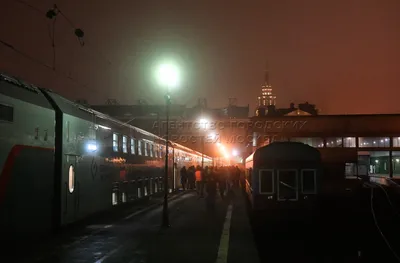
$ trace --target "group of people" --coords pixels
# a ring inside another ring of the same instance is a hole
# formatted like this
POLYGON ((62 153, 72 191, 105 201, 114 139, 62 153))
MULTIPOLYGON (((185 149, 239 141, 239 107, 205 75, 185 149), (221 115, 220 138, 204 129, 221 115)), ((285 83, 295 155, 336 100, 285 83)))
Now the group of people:
POLYGON ((204 197, 207 193, 207 201, 213 207, 218 191, 223 200, 233 187, 238 187, 240 182, 241 176, 241 170, 237 167, 231 166, 219 167, 207 166, 203 168, 199 166, 192 166, 188 168, 184 167, 181 168, 180 174, 181 178, 181 182, 183 190, 189 189, 196 190, 200 198, 204 197))

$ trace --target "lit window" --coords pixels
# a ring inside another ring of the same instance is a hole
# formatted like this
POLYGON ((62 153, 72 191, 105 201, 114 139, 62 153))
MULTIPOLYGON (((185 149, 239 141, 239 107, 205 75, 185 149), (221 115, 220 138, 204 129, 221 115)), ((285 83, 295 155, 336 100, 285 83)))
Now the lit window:
POLYGON ((135 139, 133 138, 131 138, 131 142, 130 146, 131 150, 131 154, 135 154, 135 139))
POLYGON ((400 147, 400 137, 394 137, 393 140, 393 147, 400 147))
POLYGON ((145 156, 148 156, 148 143, 146 142, 144 143, 145 149, 145 156))
POLYGON ((118 138, 119 140, 118 134, 114 133, 113 134, 113 150, 114 152, 118 152, 118 145, 119 141, 118 138))
POLYGON ((123 137, 122 144, 122 149, 123 153, 127 153, 128 152, 127 147, 127 136, 123 136, 122 139, 123 137))
POLYGON ((333 138, 327 138, 326 141, 326 147, 331 147, 329 148, 338 147, 342 147, 343 145, 343 139, 340 137, 335 137, 333 138))
POLYGON ((118 203, 117 195, 114 191, 112 194, 112 205, 117 205, 118 203))
POLYGON ((390 142, 389 138, 385 137, 360 137, 359 140, 359 147, 362 148, 368 147, 375 148, 390 147, 390 142))
POLYGON ((160 145, 160 156, 158 157, 163 158, 164 154, 165 155, 164 151, 163 146, 160 145))
POLYGON ((140 140, 138 140, 138 155, 142 155, 142 141, 140 140))
POLYGON ((354 137, 345 137, 347 138, 343 138, 343 146, 347 148, 355 148, 356 146, 356 138, 354 137))
POLYGON ((71 194, 74 190, 74 169, 73 165, 70 165, 69 170, 68 185, 69 191, 71 194))
POLYGON ((153 149, 153 144, 150 144, 150 157, 153 157, 153 153, 154 147, 153 149))
POLYGON ((159 156, 159 146, 156 144, 154 148, 155 152, 155 156, 153 157, 158 158, 159 156))

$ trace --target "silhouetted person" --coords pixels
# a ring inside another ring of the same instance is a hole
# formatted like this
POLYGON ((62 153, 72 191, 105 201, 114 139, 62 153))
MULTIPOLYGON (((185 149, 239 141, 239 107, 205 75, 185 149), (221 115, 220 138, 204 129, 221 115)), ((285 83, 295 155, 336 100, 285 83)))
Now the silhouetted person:
POLYGON ((180 173, 181 177, 181 182, 183 190, 186 190, 186 186, 188 178, 187 179, 188 175, 188 174, 185 166, 184 165, 181 169, 180 173))
POLYGON ((210 171, 207 182, 206 183, 207 196, 206 199, 207 208, 211 210, 213 210, 215 209, 215 205, 217 190, 217 182, 214 173, 210 171))
POLYGON ((202 197, 203 197, 203 174, 202 170, 200 166, 197 166, 195 173, 196 186, 196 190, 199 196, 202 197))

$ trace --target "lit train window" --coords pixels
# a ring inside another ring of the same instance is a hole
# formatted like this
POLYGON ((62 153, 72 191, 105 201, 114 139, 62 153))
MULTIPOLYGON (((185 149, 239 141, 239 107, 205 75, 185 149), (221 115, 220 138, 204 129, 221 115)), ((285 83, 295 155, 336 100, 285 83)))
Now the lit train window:
POLYGON ((138 155, 142 155, 142 141, 140 140, 138 140, 138 155))
POLYGON ((316 192, 316 170, 312 169, 304 169, 302 170, 301 171, 302 190, 303 193, 308 194, 315 194, 316 192))
POLYGON ((145 156, 148 156, 148 143, 146 142, 144 143, 145 149, 145 156))
POLYGON ((118 134, 114 133, 113 134, 113 150, 114 152, 118 152, 118 145, 119 141, 118 134))
POLYGON ((127 147, 127 136, 123 136, 122 139, 122 149, 123 153, 127 153, 128 152, 127 147))
POLYGON ((13 120, 13 112, 14 114, 13 108, 12 106, 4 105, 5 104, 0 104, 0 119, 1 121, 5 121, 12 122, 13 120))
POLYGON ((114 191, 112 194, 112 205, 117 205, 118 203, 117 195, 114 191))
POLYGON ((259 193, 262 194, 270 194, 274 193, 274 170, 270 169, 272 170, 260 170, 259 173, 259 193))
POLYGON ((73 165, 70 165, 69 168, 68 185, 69 191, 71 194, 74 190, 74 179, 75 175, 74 173, 74 169, 73 165))
POLYGON ((130 146, 131 150, 131 154, 135 154, 135 139, 133 138, 131 138, 131 142, 130 146))
POLYGON ((154 152, 153 144, 150 144, 150 157, 153 157, 153 150, 154 152))

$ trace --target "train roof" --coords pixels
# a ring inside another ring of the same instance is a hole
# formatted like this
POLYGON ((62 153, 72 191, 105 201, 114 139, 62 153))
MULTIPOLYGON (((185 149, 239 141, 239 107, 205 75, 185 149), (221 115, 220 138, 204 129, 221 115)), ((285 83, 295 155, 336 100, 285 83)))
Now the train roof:
MULTIPOLYGON (((125 127, 132 129, 142 134, 153 138, 163 142, 167 141, 163 138, 158 136, 147 131, 137 127, 118 120, 106 114, 100 112, 93 109, 67 99, 62 96, 51 90, 46 89, 47 92, 52 93, 57 95, 67 103, 71 104, 72 105, 80 110, 87 112, 96 116, 97 117, 111 121, 114 123, 119 125, 125 127)), ((171 145, 175 147, 177 147, 188 152, 190 152, 193 154, 200 155, 202 154, 189 148, 179 144, 172 141, 170 141, 171 145)), ((209 156, 205 155, 203 156, 206 158, 210 158, 209 156)))
POLYGON ((4 81, 24 89, 35 93, 38 94, 40 93, 39 88, 20 79, 16 77, 10 76, 6 74, 0 72, 0 81, 4 81))
MULTIPOLYGON (((66 98, 54 91, 50 89, 44 88, 40 88, 34 85, 25 82, 19 78, 13 77, 3 73, 0 73, 0 81, 4 81, 14 85, 25 89, 38 94, 42 92, 47 92, 50 96, 59 98, 63 103, 77 110, 83 111, 102 119, 110 121, 123 127, 129 128, 134 130, 139 133, 156 139, 165 143, 166 141, 165 139, 135 126, 122 122, 106 114, 100 112, 93 109, 72 101, 66 98)), ((170 144, 175 147, 179 148, 184 151, 189 152, 195 155, 201 155, 203 154, 192 149, 171 141, 170 140, 170 144)), ((204 158, 211 159, 211 156, 204 155, 204 158)))
MULTIPOLYGON (((259 148, 252 154, 252 160, 255 162, 273 162, 281 160, 290 161, 316 161, 321 160, 321 155, 318 149, 302 143, 298 142, 274 142, 268 145, 259 148)), ((251 157, 250 155, 248 159, 251 157)))

